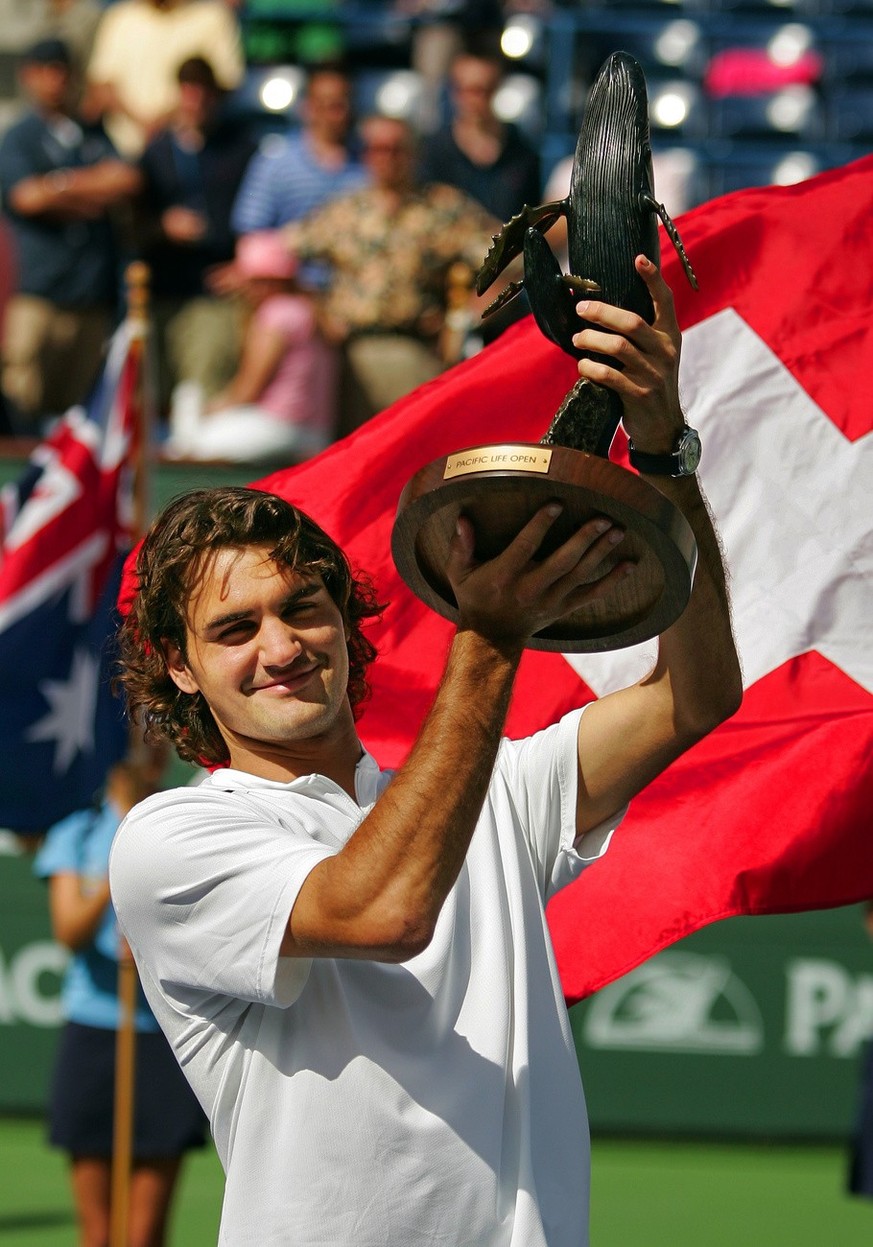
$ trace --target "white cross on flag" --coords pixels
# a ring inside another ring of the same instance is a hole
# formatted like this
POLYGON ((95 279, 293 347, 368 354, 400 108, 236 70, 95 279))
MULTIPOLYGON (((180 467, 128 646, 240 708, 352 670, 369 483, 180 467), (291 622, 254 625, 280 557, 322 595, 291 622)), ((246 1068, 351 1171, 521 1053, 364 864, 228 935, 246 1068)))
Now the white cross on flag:
MULTIPOLYGON (((677 762, 638 798, 606 856, 552 902, 549 917, 566 996, 576 1001, 701 925, 732 915, 835 906, 873 895, 873 656, 870 621, 873 340, 871 309, 873 157, 793 187, 743 191, 703 206, 684 216, 680 229, 701 283, 698 295, 688 290, 670 247, 664 246, 664 272, 675 293, 684 337, 682 386, 689 421, 700 430, 704 447, 701 476, 726 547, 747 694, 740 713, 677 762)), ((363 740, 385 766, 401 763, 426 712, 440 676, 451 628, 408 592, 390 561, 390 535, 400 488, 419 467, 454 450, 482 443, 540 439, 575 374, 574 362, 542 338, 529 318, 478 355, 427 385, 312 462, 261 481, 311 513, 373 578, 389 609, 373 636, 381 651, 373 671, 373 696, 360 723, 363 740)), ((638 678, 642 657, 635 650, 594 657, 525 653, 507 726, 510 736, 529 734, 570 708, 638 678)))

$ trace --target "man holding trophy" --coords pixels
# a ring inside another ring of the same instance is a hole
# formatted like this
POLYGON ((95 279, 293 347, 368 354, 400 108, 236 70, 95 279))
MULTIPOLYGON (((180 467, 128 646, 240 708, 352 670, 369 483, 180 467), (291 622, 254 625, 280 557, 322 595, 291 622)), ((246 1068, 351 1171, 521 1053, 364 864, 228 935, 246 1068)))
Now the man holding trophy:
POLYGON ((404 766, 385 773, 359 742, 355 721, 373 651, 361 626, 381 608, 331 539, 287 502, 256 490, 219 488, 187 494, 166 507, 143 542, 137 564, 138 590, 123 628, 122 678, 131 708, 152 735, 173 741, 181 756, 216 768, 201 785, 157 794, 133 809, 116 838, 110 870, 113 899, 151 1004, 209 1118, 227 1179, 220 1241, 228 1245, 526 1247, 578 1247, 588 1242, 588 1133, 583 1092, 544 913, 548 898, 604 853, 629 801, 680 754, 737 710, 743 694, 719 546, 694 473, 699 446, 685 424, 678 397, 679 334, 670 291, 655 265, 640 254, 634 264, 655 308, 653 320, 587 296, 578 305, 579 376, 618 394, 640 472, 678 509, 693 534, 698 560, 687 605, 661 634, 655 668, 635 685, 603 697, 525 741, 503 739, 505 717, 520 656, 533 637, 634 579, 636 559, 621 556, 625 528, 607 513, 586 518, 552 549, 547 541, 565 506, 547 497, 496 556, 477 555, 475 523, 461 510, 454 521, 444 564, 457 622, 439 691, 404 766))

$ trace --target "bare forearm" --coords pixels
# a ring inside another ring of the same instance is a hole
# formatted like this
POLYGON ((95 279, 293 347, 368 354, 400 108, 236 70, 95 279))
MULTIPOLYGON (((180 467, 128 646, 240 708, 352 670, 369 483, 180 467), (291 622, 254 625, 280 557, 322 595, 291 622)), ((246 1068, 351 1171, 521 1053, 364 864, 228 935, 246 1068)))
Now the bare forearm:
POLYGON ((75 952, 90 944, 101 924, 105 910, 110 901, 108 881, 98 883, 91 892, 84 890, 81 879, 74 875, 61 875, 53 877, 50 883, 50 908, 53 933, 58 942, 75 952))
MULTIPOLYGON (((427 945, 444 902, 461 869, 485 796, 498 749, 521 646, 498 646, 471 631, 459 631, 454 640, 443 680, 430 712, 408 760, 341 853, 324 864, 314 892, 306 901, 328 915, 338 951, 347 955, 402 961, 427 945)), ((308 917, 295 909, 291 922, 291 936, 296 939, 308 917)), ((305 943, 300 939, 296 951, 306 952, 305 943)))
POLYGON ((277 371, 288 348, 286 341, 275 331, 267 330, 257 324, 249 325, 238 370, 221 393, 215 396, 209 405, 209 411, 217 411, 229 406, 257 403, 277 371))
POLYGON ((693 738, 703 735, 738 710, 742 697, 742 678, 732 632, 729 597, 724 561, 709 509, 696 477, 672 479, 660 477, 656 483, 658 488, 682 510, 694 533, 698 548, 698 562, 689 603, 679 620, 661 636, 655 677, 666 672, 670 682, 679 728, 688 731, 693 738))
POLYGON ((10 203, 16 211, 25 216, 53 215, 71 219, 90 217, 123 200, 134 196, 140 188, 141 180, 137 170, 118 161, 111 161, 86 168, 59 170, 46 175, 28 178, 17 184, 10 194, 10 203))
POLYGON ((699 556, 691 597, 680 619, 660 636, 657 664, 646 679, 594 702, 579 722, 580 767, 577 816, 578 834, 591 829, 637 795, 675 759, 738 709, 742 695, 740 671, 732 636, 727 587, 718 541, 696 479, 649 478, 683 511, 694 532, 698 544, 699 556))

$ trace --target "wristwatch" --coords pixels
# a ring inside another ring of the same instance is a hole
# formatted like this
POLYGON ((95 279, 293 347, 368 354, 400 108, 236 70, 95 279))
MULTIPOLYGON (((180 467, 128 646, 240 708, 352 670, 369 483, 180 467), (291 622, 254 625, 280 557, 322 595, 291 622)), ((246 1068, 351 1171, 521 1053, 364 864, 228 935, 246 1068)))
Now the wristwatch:
POLYGON ((644 474, 678 477, 693 475, 697 470, 701 456, 701 443, 697 431, 687 425, 679 435, 672 452, 665 454, 651 454, 636 449, 631 440, 628 447, 630 464, 644 474))

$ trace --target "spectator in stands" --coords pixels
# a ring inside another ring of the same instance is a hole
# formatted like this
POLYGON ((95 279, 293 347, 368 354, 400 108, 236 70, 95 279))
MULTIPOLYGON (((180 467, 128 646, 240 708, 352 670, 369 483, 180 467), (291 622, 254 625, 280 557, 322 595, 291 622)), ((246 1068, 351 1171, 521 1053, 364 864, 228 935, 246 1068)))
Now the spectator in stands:
POLYGON ((473 271, 480 266, 497 223, 480 205, 452 186, 435 184, 419 185, 415 178, 416 154, 411 126, 399 119, 373 116, 363 123, 364 156, 373 184, 332 201, 303 220, 285 227, 286 244, 298 257, 327 259, 331 267, 331 282, 321 304, 321 325, 328 339, 344 346, 345 377, 340 402, 341 428, 354 427, 444 369, 437 346, 445 315, 448 271, 455 261, 465 261, 473 271))
POLYGON ((130 158, 138 157, 153 134, 168 121, 178 99, 177 69, 183 60, 196 55, 208 57, 220 86, 230 91, 243 80, 244 62, 238 19, 233 9, 221 0, 118 0, 105 10, 97 32, 87 73, 88 85, 86 104, 92 115, 101 115, 118 150, 130 158))
POLYGON ((319 334, 312 298, 297 291, 294 280, 296 264, 277 230, 247 234, 238 241, 236 259, 237 281, 250 311, 239 368, 227 387, 204 408, 202 392, 196 385, 184 384, 175 391, 168 451, 171 455, 195 459, 252 462, 277 461, 300 462, 328 446, 334 429, 337 367, 335 351, 319 334))
POLYGON ((137 208, 140 253, 150 268, 162 411, 166 408, 173 385, 181 379, 197 382, 210 398, 226 385, 238 365, 242 326, 240 301, 216 296, 207 284, 212 267, 233 261, 235 239, 230 222, 233 199, 256 146, 245 129, 222 114, 223 94, 209 61, 202 57, 187 58, 178 69, 179 98, 170 123, 149 142, 139 163, 144 188, 137 208))
POLYGON ((2 342, 2 389, 18 411, 22 432, 37 432, 41 420, 83 400, 96 377, 117 306, 118 268, 111 212, 115 206, 127 202, 139 187, 139 173, 120 158, 101 127, 84 124, 71 110, 71 56, 62 40, 41 40, 24 53, 18 76, 30 106, 0 141, 0 182, 3 208, 11 228, 17 268, 16 291, 7 305, 2 342))
POLYGON ((238 196, 234 211, 234 226, 239 234, 256 230, 273 229, 300 218, 330 199, 363 185, 367 179, 366 171, 350 147, 352 115, 351 84, 346 72, 336 67, 324 66, 313 69, 308 77, 301 109, 301 130, 282 138, 269 135, 249 169, 238 196))
MULTIPOLYGON (((146 767, 123 761, 110 772, 104 798, 92 808, 74 813, 50 829, 34 861, 35 874, 48 880, 50 917, 55 938, 73 952, 62 988, 63 1022, 48 1105, 50 1142, 70 1155, 72 1185, 81 1243, 91 1245, 109 1243, 116 1035, 119 1024, 118 980, 121 940, 110 898, 107 874, 110 846, 119 823, 131 807, 155 790, 146 767)), ((169 1211, 184 1152, 204 1145, 206 1119, 140 991, 135 1012, 136 1045, 133 1157, 129 1197, 129 1242, 157 1247, 164 1245, 169 1211)))
POLYGON ((420 133, 428 134, 437 129, 442 121, 443 97, 446 79, 454 56, 461 51, 467 39, 480 36, 482 31, 489 31, 499 36, 504 20, 504 5, 498 0, 394 0, 393 10, 397 15, 414 19, 411 30, 411 67, 419 76, 422 86, 416 121, 420 133))
POLYGON ((449 73, 453 116, 450 123, 425 139, 422 145, 420 174, 423 180, 448 183, 459 188, 476 200, 501 221, 506 221, 527 203, 532 205, 540 202, 541 180, 538 154, 524 139, 516 126, 502 122, 494 112, 494 99, 504 75, 501 57, 488 51, 470 50, 460 52, 453 58, 449 73))
MULTIPOLYGON (((344 71, 334 67, 321 67, 312 70, 308 78, 303 101, 300 131, 281 138, 269 136, 247 171, 234 207, 232 225, 238 234, 275 229, 301 218, 337 196, 357 189, 367 182, 367 173, 350 144, 352 116, 351 83, 344 71)), ((323 266, 305 265, 298 274, 300 282, 317 288, 325 285, 326 271, 323 266)))

